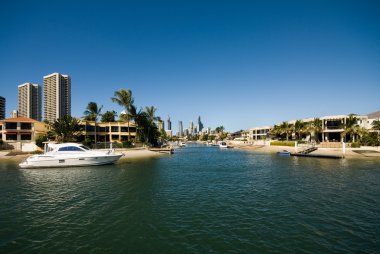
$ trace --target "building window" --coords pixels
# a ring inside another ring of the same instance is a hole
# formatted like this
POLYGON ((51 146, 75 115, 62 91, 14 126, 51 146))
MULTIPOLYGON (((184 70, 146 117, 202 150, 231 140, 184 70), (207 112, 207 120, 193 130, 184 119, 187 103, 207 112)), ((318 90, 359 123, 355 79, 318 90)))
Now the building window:
POLYGON ((111 132, 119 132, 119 127, 117 126, 111 126, 111 132))
POLYGON ((119 135, 112 135, 112 140, 118 140, 119 139, 119 135))
POLYGON ((6 122, 6 124, 5 128, 8 129, 17 129, 17 123, 10 122, 6 122))
POLYGON ((16 141, 17 139, 17 134, 7 134, 6 136, 6 140, 16 141))
POLYGON ((21 123, 21 129, 24 130, 31 130, 32 128, 32 127, 31 123, 21 123))
POLYGON ((31 134, 21 134, 20 137, 21 141, 22 140, 30 141, 31 139, 31 134))

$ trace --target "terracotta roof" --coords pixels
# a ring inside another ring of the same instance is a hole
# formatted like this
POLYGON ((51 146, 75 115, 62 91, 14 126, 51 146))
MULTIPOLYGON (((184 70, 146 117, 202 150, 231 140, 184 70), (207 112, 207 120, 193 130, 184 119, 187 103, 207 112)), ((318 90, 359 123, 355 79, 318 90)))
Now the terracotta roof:
POLYGON ((34 123, 38 122, 36 123, 42 123, 38 121, 37 120, 25 117, 17 117, 15 118, 10 118, 1 120, 1 122, 23 122, 34 123))

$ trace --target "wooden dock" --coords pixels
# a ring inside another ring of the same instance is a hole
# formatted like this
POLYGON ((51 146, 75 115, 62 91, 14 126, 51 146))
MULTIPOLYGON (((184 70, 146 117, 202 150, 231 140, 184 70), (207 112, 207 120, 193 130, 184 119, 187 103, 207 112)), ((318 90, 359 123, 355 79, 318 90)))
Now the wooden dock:
POLYGON ((306 157, 323 158, 337 159, 341 159, 344 158, 343 155, 335 155, 319 154, 312 154, 308 153, 310 154, 296 153, 292 153, 290 154, 291 156, 306 157))
POLYGON ((174 153, 174 149, 172 148, 149 148, 150 151, 159 152, 159 153, 172 154, 174 153))

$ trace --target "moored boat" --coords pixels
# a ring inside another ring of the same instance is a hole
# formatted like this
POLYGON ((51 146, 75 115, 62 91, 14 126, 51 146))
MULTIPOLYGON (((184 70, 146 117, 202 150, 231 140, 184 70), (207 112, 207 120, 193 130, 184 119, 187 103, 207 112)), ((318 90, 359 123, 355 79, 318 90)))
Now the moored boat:
POLYGON ((289 156, 292 154, 288 151, 286 150, 284 150, 282 151, 277 152, 278 155, 289 156))
POLYGON ((92 150, 85 146, 81 144, 73 143, 65 143, 61 144, 45 144, 44 154, 37 155, 33 155, 29 157, 18 165, 22 168, 32 168, 55 167, 89 166, 93 165, 97 165, 112 164, 119 160, 123 153, 116 153, 111 149, 106 151, 104 150, 92 150))

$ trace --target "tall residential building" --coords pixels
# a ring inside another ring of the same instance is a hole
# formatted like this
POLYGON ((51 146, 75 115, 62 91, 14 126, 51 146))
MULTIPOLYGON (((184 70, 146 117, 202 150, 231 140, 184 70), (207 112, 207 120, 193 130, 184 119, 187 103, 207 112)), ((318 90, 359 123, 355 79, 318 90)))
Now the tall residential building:
POLYGON ((18 86, 18 116, 30 118, 39 121, 41 121, 41 89, 40 85, 36 84, 29 83, 25 83, 18 86))
POLYGON ((0 96, 0 119, 5 119, 6 103, 6 99, 4 97, 0 96))
POLYGON ((167 121, 167 130, 172 130, 171 126, 171 122, 170 117, 168 114, 167 121))
POLYGON ((203 129, 203 127, 204 127, 202 122, 201 121, 200 115, 198 118, 198 130, 200 133, 203 129))
POLYGON ((188 131, 189 129, 189 134, 192 135, 193 135, 194 131, 194 126, 192 121, 190 121, 188 131))
POLYGON ((182 121, 179 121, 178 124, 178 133, 179 137, 183 137, 183 125, 182 121))
POLYGON ((44 120, 51 122, 66 115, 71 115, 71 78, 67 75, 62 75, 58 73, 53 73, 44 77, 44 120))

